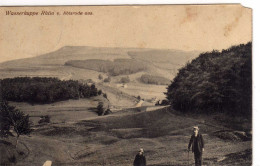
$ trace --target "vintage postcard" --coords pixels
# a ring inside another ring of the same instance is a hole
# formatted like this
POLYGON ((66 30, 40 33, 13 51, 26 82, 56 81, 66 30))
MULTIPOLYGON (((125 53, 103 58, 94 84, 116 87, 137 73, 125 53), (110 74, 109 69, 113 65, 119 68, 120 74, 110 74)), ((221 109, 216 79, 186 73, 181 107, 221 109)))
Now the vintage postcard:
POLYGON ((252 10, 237 4, 216 5, 148 5, 106 6, 0 7, 0 165, 39 166, 158 166, 217 165, 252 165, 252 10))

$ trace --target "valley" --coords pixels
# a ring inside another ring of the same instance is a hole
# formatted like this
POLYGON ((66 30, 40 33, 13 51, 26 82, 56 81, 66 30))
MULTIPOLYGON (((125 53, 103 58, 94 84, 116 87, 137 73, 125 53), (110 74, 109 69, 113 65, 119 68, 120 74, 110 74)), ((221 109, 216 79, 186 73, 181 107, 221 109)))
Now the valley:
POLYGON ((44 104, 33 104, 25 102, 9 102, 9 104, 29 115, 33 130, 30 136, 21 136, 16 150, 14 145, 15 137, 1 138, 0 143, 1 154, 0 159, 1 164, 13 164, 21 166, 28 165, 28 166, 43 165, 45 161, 51 160, 53 166, 131 166, 138 149, 143 147, 147 160, 148 166, 183 166, 194 163, 193 154, 187 152, 188 142, 192 133, 193 126, 198 125, 205 140, 205 151, 203 155, 203 165, 251 165, 252 157, 251 122, 237 118, 230 119, 220 113, 210 114, 183 114, 173 109, 169 105, 161 106, 155 106, 156 102, 164 100, 168 85, 145 84, 139 80, 143 74, 159 77, 160 76, 172 81, 178 73, 178 69, 199 55, 197 51, 188 52, 177 50, 163 50, 128 48, 102 48, 79 46, 65 46, 56 51, 35 57, 5 62, 0 64, 0 78, 29 77, 54 77, 64 80, 76 80, 83 83, 93 84, 108 96, 106 100, 102 95, 89 98, 73 99, 44 104), (97 108, 100 101, 110 108, 112 113, 105 116, 98 116, 97 108), (107 69, 99 70, 98 65, 101 60, 109 65, 107 69), (41 118, 48 115, 50 119, 49 123, 38 123, 41 118), (121 77, 129 77, 130 82, 124 83, 120 82, 121 77), (120 70, 115 75, 111 74, 111 67, 120 70), (137 70, 133 70, 137 64, 143 67, 137 70), (110 81, 104 82, 109 77, 110 81))

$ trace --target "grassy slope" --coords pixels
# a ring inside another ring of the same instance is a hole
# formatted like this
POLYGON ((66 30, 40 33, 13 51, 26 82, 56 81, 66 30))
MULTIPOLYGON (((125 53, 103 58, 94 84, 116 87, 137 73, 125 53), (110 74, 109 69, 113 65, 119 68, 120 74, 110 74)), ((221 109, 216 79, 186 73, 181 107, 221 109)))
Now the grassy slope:
MULTIPOLYGON (((100 72, 63 65, 69 60, 75 60, 98 59, 106 60, 123 59, 128 59, 133 58, 143 63, 149 64, 149 68, 147 71, 129 75, 131 81, 126 89, 121 88, 116 86, 118 79, 117 77, 112 77, 112 83, 108 87, 107 84, 101 85, 103 91, 107 92, 110 99, 113 105, 118 105, 121 107, 127 105, 134 105, 135 99, 127 97, 130 95, 135 96, 139 95, 143 98, 149 99, 155 97, 162 99, 164 98, 163 92, 166 92, 165 86, 161 86, 145 85, 137 81, 141 76, 143 74, 150 73, 163 76, 171 80, 175 74, 171 69, 164 69, 164 65, 170 61, 170 66, 176 66, 176 72, 179 66, 186 63, 190 58, 196 55, 194 52, 188 52, 172 50, 159 50, 149 49, 127 48, 103 48, 87 47, 83 46, 79 47, 75 46, 67 46, 59 49, 59 50, 32 58, 23 59, 5 62, 0 64, 0 78, 7 78, 19 76, 32 76, 53 77, 57 77, 63 80, 67 80, 72 79, 85 81, 91 78, 94 82, 99 83, 98 76, 100 72), (113 92, 112 88, 117 88, 116 93, 113 92), (117 95, 122 92, 127 95, 117 95), (147 63, 146 58, 150 60, 147 63), (164 61, 160 61, 160 59, 164 59, 164 61), (160 65, 156 65, 156 63, 160 63, 160 65), (153 54, 154 51, 157 54, 153 54), (191 54, 191 57, 187 56, 191 54)), ((105 79, 106 78, 106 74, 101 73, 105 79)))
MULTIPOLYGON (((239 159, 235 164, 242 165, 250 165, 250 157, 251 141, 224 141, 213 135, 215 131, 230 129, 229 126, 224 127, 212 117, 205 115, 201 116, 189 115, 183 115, 164 109, 148 112, 137 112, 133 109, 132 111, 123 111, 104 117, 99 117, 74 123, 59 123, 42 126, 38 126, 30 137, 21 137, 21 142, 29 147, 30 155, 18 163, 18 165, 41 165, 47 160, 53 160, 54 166, 61 165, 86 165, 97 166, 99 165, 128 166, 132 165, 134 157, 140 147, 144 148, 146 156, 148 161, 148 165, 187 165, 187 145, 191 132, 192 125, 199 125, 205 140, 206 146, 206 150, 203 156, 205 165, 232 165, 232 160, 239 159), (244 155, 247 157, 240 158, 244 155)), ((193 161, 192 156, 190 156, 190 160, 193 161)))
POLYGON ((75 122, 81 120, 94 118, 98 117, 95 111, 97 106, 100 101, 104 103, 104 106, 108 105, 108 101, 104 98, 100 96, 96 96, 89 99, 71 100, 57 102, 50 104, 38 104, 32 105, 27 103, 11 102, 9 103, 12 105, 16 106, 16 109, 17 108, 25 113, 30 115, 30 120, 34 123, 32 124, 37 125, 39 120, 41 116, 48 115, 51 117, 51 122, 54 123, 66 123, 75 122))
MULTIPOLYGON (((93 166, 98 165, 125 166, 132 165, 134 157, 140 147, 143 147, 148 161, 148 165, 187 165, 187 152, 185 151, 190 135, 190 130, 193 125, 199 125, 206 141, 206 151, 204 155, 204 162, 208 165, 250 165, 250 153, 247 149, 251 149, 251 141, 230 141, 222 140, 215 136, 213 132, 234 127, 229 124, 220 123, 210 116, 199 117, 192 115, 180 115, 165 110, 161 110, 149 112, 139 112, 135 109, 121 112, 104 117, 98 117, 93 111, 100 99, 94 99, 90 100, 74 100, 56 103, 52 105, 36 105, 32 106, 24 103, 15 103, 17 107, 33 116, 32 120, 37 124, 40 115, 50 114, 52 123, 47 125, 39 126, 34 126, 35 130, 30 137, 21 136, 20 151, 24 151, 25 154, 19 156, 12 145, 2 141, 0 143, 1 152, 10 149, 9 158, 14 152, 17 157, 18 161, 17 165, 41 165, 47 160, 52 160, 54 165, 89 165, 93 166), (246 161, 240 156, 244 155, 249 156, 246 161), (236 157, 240 158, 237 163, 233 162, 236 157)), ((120 49, 81 47, 64 47, 55 52, 33 58, 8 62, 1 64, 0 77, 14 77, 18 75, 39 76, 54 76, 64 79, 92 79, 98 83, 98 72, 66 66, 63 66, 64 62, 70 59, 84 60, 92 57, 112 60, 116 58, 130 58, 126 51, 137 51, 133 49, 120 49)), ((137 82, 132 82, 128 84, 128 88, 116 88, 116 82, 112 78, 112 83, 103 85, 103 84, 98 85, 103 91, 107 93, 111 103, 119 108, 134 105, 136 99, 132 96, 140 95, 145 98, 157 97, 164 98, 165 86, 157 86, 140 84, 137 82)), ((167 65, 154 57, 153 62, 157 73, 166 73, 167 77, 173 75, 172 68, 166 69, 167 65)), ((142 73, 130 75, 130 80, 136 80, 142 73)), ((131 54, 131 56, 143 61, 150 58, 144 58, 131 54)), ((248 128, 248 125, 241 125, 243 130, 248 128)), ((8 138, 8 142, 14 142, 13 138, 8 138)), ((169 56, 172 64, 175 60, 169 56)), ((150 72, 155 72, 152 67, 150 72)), ((232 121, 233 125, 238 122, 232 121)))
POLYGON ((73 60, 100 59, 105 60, 124 59, 128 59, 132 58, 136 60, 154 65, 151 69, 150 73, 157 71, 157 74, 166 74, 169 78, 176 74, 178 68, 192 58, 198 55, 198 53, 181 51, 171 50, 140 49, 136 48, 104 48, 81 46, 67 46, 59 49, 59 50, 42 55, 36 57, 16 60, 5 62, 0 64, 0 78, 12 77, 19 76, 55 76, 61 78, 71 78, 75 79, 75 73, 80 72, 77 78, 82 79, 82 76, 89 74, 89 70, 70 67, 64 65, 66 61, 73 60), (170 68, 169 70, 163 67, 170 62, 170 66, 175 66, 174 69, 170 68), (165 62, 158 61, 158 59, 165 59, 165 62), (151 54, 154 52, 159 53, 155 55, 151 54), (145 59, 149 59, 148 63, 145 59), (156 63, 161 63, 157 66, 156 63))

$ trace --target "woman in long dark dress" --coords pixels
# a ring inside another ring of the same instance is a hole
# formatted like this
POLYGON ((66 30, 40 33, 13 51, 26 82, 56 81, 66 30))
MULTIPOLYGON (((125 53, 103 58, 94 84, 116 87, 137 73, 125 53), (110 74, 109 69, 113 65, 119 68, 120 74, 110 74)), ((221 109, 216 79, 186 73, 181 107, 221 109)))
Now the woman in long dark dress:
POLYGON ((146 166, 146 159, 144 155, 144 150, 142 148, 138 151, 140 152, 136 155, 133 165, 136 166, 146 166))

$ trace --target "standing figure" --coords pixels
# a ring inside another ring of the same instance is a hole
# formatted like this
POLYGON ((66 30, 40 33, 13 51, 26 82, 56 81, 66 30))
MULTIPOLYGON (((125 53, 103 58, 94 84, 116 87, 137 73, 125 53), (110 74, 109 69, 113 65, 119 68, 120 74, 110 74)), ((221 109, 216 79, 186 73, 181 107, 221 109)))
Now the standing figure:
POLYGON ((193 129, 194 134, 191 136, 188 147, 188 151, 190 151, 190 147, 192 146, 192 152, 194 153, 195 165, 196 166, 201 166, 202 164, 202 153, 204 150, 204 141, 202 136, 199 132, 199 130, 198 126, 195 126, 193 129))
POLYGON ((136 155, 133 165, 136 166, 146 166, 146 159, 144 155, 144 150, 142 148, 138 151, 140 152, 136 155))

